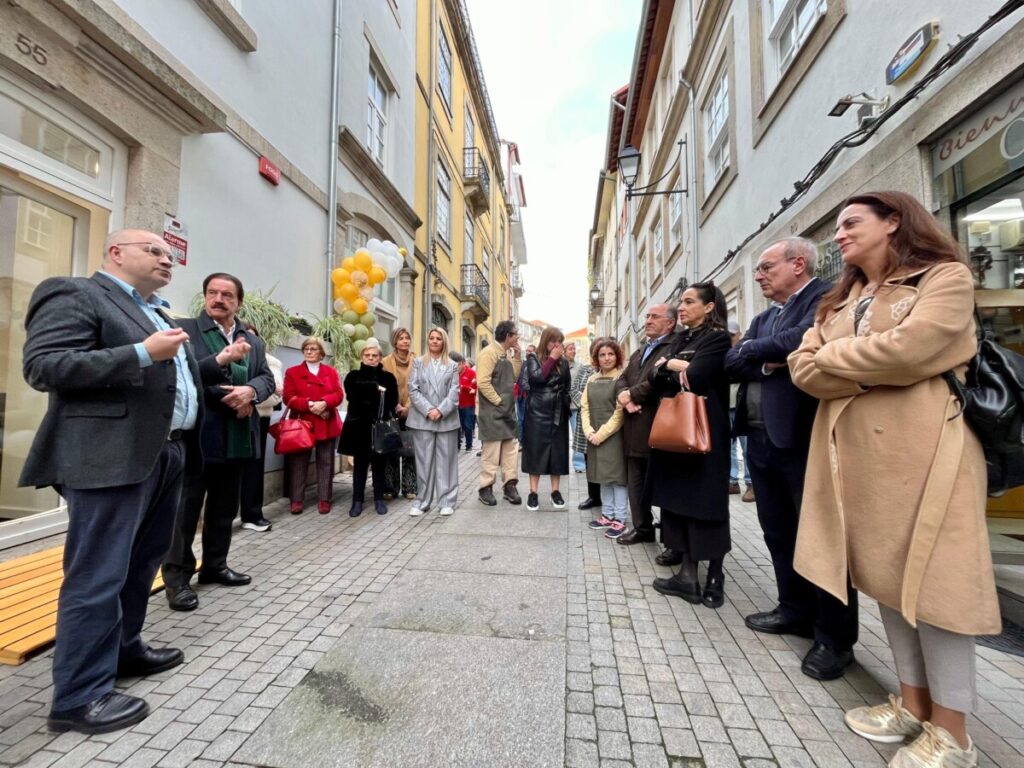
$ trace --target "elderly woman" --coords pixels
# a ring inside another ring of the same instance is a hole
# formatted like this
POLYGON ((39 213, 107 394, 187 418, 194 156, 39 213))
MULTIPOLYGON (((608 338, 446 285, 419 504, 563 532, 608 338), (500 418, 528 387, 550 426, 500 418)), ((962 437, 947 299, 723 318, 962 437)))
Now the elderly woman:
POLYGON ((974 635, 998 633, 1001 626, 985 519, 986 468, 982 447, 962 416, 942 374, 952 370, 960 379, 976 351, 973 279, 957 245, 918 201, 901 192, 880 192, 851 197, 839 213, 835 237, 845 263, 839 283, 821 299, 815 324, 789 359, 794 383, 821 401, 814 424, 794 566, 816 585, 845 601, 847 577, 857 589, 876 599, 896 666, 901 692, 883 704, 849 710, 844 717, 849 728, 867 739, 894 743, 916 739, 898 751, 889 766, 908 768, 977 765, 978 753, 966 730, 966 716, 976 705, 974 635))
POLYGON ((527 510, 539 510, 538 488, 541 475, 546 474, 550 476, 552 503, 555 509, 565 509, 565 501, 560 492, 560 476, 569 474, 569 423, 571 376, 568 361, 564 358, 563 333, 555 327, 546 327, 542 333, 536 355, 527 358, 524 369, 529 389, 523 431, 522 470, 529 475, 530 490, 527 502, 527 510))
POLYGON ((374 508, 378 514, 386 514, 388 509, 383 499, 385 455, 373 452, 372 429, 380 414, 383 419, 394 418, 399 396, 396 378, 381 367, 381 349, 378 341, 372 338, 367 340, 360 357, 360 367, 349 372, 344 381, 344 389, 348 399, 348 407, 339 449, 340 453, 352 456, 354 461, 353 484, 353 501, 348 515, 356 517, 362 513, 366 480, 371 466, 373 473, 374 508))
POLYGON ((448 357, 448 336, 443 329, 435 327, 430 330, 427 341, 427 352, 421 357, 414 360, 409 382, 410 401, 411 405, 407 421, 408 427, 412 431, 416 460, 418 496, 411 506, 410 515, 418 516, 429 510, 436 502, 443 517, 453 513, 458 491, 458 438, 460 426, 458 409, 459 389, 458 365, 448 357))
MULTIPOLYGON (((406 420, 410 409, 409 380, 412 368, 413 356, 411 350, 412 337, 410 331, 404 327, 394 329, 390 337, 392 352, 381 360, 383 368, 394 376, 398 385, 399 401, 396 410, 401 429, 405 430, 407 426, 406 420)), ((416 471, 414 457, 397 454, 387 455, 385 460, 384 479, 384 500, 390 500, 401 494, 412 500, 416 495, 416 471)))
POLYGON ((656 591, 715 609, 724 603, 724 558, 731 548, 728 489, 730 462, 729 382, 724 369, 725 356, 730 347, 724 296, 719 288, 709 282, 693 284, 684 291, 679 308, 679 319, 683 326, 667 356, 657 361, 650 377, 653 388, 661 398, 673 397, 684 388, 705 398, 711 441, 711 451, 706 454, 684 454, 652 449, 647 477, 652 503, 661 508, 662 537, 666 546, 681 556, 681 567, 673 577, 654 579, 653 586, 656 591), (702 591, 698 578, 697 564, 701 561, 708 561, 706 583, 702 591))
MULTIPOLYGON (((289 410, 311 425, 315 438, 316 464, 319 514, 330 513, 333 486, 335 442, 341 432, 341 420, 337 410, 343 399, 340 379, 336 369, 321 362, 326 355, 324 344, 318 337, 309 337, 302 344, 304 362, 286 369, 283 391, 283 399, 289 410)), ((303 499, 311 450, 288 454, 285 461, 291 512, 296 515, 303 511, 303 499)))

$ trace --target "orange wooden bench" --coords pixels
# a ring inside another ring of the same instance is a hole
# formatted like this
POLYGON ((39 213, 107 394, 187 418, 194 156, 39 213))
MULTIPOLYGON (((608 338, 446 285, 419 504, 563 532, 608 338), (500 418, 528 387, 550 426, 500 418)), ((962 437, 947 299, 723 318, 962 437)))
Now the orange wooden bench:
MULTIPOLYGON (((0 663, 19 666, 34 652, 49 646, 55 641, 57 603, 58 595, 63 579, 62 563, 63 547, 57 547, 0 563, 0 663)), ((158 573, 153 586, 153 592, 163 588, 162 576, 158 573)))

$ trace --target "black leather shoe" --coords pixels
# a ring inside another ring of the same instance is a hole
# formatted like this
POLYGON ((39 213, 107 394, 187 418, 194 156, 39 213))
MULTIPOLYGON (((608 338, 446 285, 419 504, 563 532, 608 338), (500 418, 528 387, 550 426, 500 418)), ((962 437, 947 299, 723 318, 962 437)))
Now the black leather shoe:
POLYGON ((86 734, 102 734, 124 729, 146 718, 150 712, 149 706, 143 699, 112 691, 82 706, 67 710, 50 712, 47 721, 49 731, 56 732, 75 731, 86 734))
POLYGON ((646 530, 633 529, 623 534, 617 539, 617 543, 621 545, 631 545, 641 543, 653 542, 655 539, 655 534, 653 530, 646 530))
POLYGON ((804 658, 800 670, 806 675, 817 680, 826 681, 840 678, 854 661, 853 649, 842 651, 834 649, 827 645, 816 641, 804 658))
POLYGON ((383 515, 388 513, 388 508, 384 501, 379 499, 374 501, 374 506, 375 510, 378 515, 383 515))
POLYGON ((682 562, 682 554, 668 548, 667 548, 655 558, 655 563, 662 566, 668 566, 677 565, 682 562))
POLYGON ((653 588, 658 592, 665 595, 680 597, 686 601, 693 604, 697 604, 701 603, 703 598, 699 582, 686 583, 678 579, 676 574, 669 578, 656 578, 652 584, 653 588))
POLYGON ((703 594, 703 604, 710 608, 716 609, 720 607, 724 604, 724 575, 720 576, 708 576, 703 594))
POLYGON ((187 584, 180 586, 166 586, 166 594, 169 606, 172 610, 179 611, 190 611, 195 610, 198 606, 198 598, 194 591, 187 584))
POLYGON ((595 507, 601 506, 601 503, 589 497, 588 497, 578 504, 578 510, 587 510, 591 509, 595 507))
POLYGON ((807 638, 813 638, 813 627, 809 624, 791 621, 785 618, 777 608, 771 611, 752 614, 745 617, 745 623, 747 627, 755 631, 770 634, 787 634, 807 638))
POLYGON ((141 657, 119 660, 117 670, 117 677, 136 677, 159 673, 173 668, 183 663, 185 658, 182 650, 175 648, 164 648, 158 649, 148 648, 141 657))
POLYGON ((357 517, 361 515, 363 507, 363 502, 359 501, 353 501, 350 509, 348 513, 350 517, 357 517))
POLYGON ((215 583, 226 586, 241 586, 251 584, 251 578, 249 575, 236 572, 229 568, 225 568, 220 570, 207 572, 200 569, 198 576, 198 583, 203 584, 215 583))

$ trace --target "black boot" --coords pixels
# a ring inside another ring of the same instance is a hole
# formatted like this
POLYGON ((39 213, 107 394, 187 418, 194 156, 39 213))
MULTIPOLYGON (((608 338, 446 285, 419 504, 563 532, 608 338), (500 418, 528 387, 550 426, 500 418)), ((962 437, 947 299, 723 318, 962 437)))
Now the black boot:
POLYGON ((523 502, 517 490, 517 480, 510 480, 504 484, 504 497, 510 504, 519 505, 523 502))
POLYGON ((349 517, 357 517, 361 515, 363 507, 363 501, 353 501, 349 513, 349 517))
POLYGON ((487 506, 497 506, 497 501, 494 496, 492 486, 488 485, 479 489, 479 500, 487 506))

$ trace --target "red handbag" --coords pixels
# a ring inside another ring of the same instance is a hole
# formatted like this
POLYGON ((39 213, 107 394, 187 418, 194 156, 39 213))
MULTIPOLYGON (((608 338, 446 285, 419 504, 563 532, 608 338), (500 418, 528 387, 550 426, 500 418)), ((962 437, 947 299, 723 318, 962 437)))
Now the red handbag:
POLYGON ((289 418, 290 410, 288 408, 280 420, 269 427, 268 431, 275 441, 274 451, 278 454, 290 454, 311 450, 316 443, 312 425, 302 419, 289 418))

